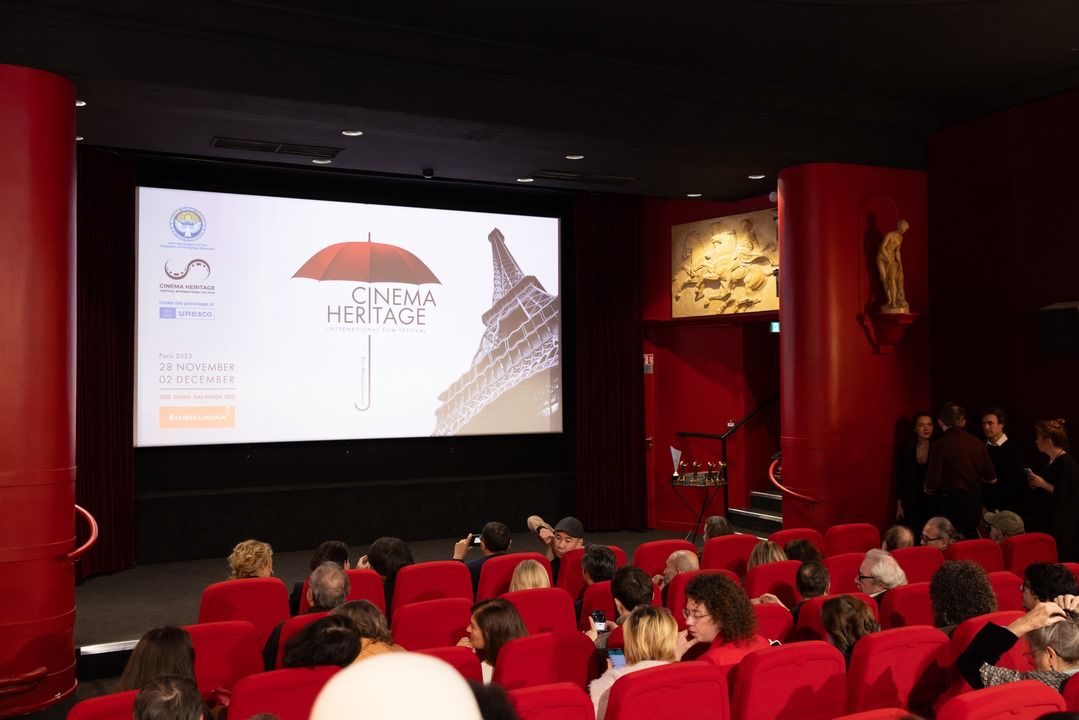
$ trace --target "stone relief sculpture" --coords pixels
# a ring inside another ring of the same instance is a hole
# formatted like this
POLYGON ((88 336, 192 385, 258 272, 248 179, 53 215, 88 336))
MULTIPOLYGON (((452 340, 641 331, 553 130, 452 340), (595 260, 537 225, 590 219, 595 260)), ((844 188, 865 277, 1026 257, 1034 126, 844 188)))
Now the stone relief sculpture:
POLYGON ((778 243, 773 211, 767 210, 679 225, 672 228, 672 317, 685 317, 739 313, 778 309, 775 272, 778 265, 778 243))
POLYGON ((900 219, 896 225, 896 229, 886 234, 883 239, 877 255, 877 266, 887 302, 881 308, 881 313, 909 313, 909 305, 905 296, 904 279, 901 255, 901 247, 904 234, 910 229, 907 220, 900 219))

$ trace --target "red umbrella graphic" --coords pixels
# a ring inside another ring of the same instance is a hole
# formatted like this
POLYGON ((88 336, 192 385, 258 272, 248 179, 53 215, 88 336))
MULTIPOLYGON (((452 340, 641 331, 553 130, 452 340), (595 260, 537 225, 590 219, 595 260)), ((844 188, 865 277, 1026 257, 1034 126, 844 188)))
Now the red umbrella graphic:
MULTIPOLYGON (((319 281, 332 280, 366 283, 399 283, 416 285, 440 282, 423 261, 407 250, 394 245, 371 242, 369 233, 368 242, 342 242, 324 248, 314 255, 294 274, 292 278, 307 278, 319 281)), ((362 407, 357 403, 353 403, 358 411, 365 411, 370 408, 371 388, 371 336, 368 334, 366 403, 362 407)))

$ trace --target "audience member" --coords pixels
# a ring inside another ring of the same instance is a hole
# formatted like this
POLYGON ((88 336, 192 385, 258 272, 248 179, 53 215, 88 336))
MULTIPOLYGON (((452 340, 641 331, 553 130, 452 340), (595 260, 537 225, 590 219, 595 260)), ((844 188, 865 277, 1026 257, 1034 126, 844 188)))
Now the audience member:
POLYGON ((704 541, 712 539, 716 537, 735 534, 734 528, 730 522, 726 517, 718 515, 708 516, 705 522, 704 531, 704 541))
MULTIPOLYGON (((350 569, 348 546, 344 543, 336 540, 330 540, 320 544, 313 553, 309 566, 309 572, 313 571, 324 562, 334 562, 346 570, 350 569)), ((294 616, 298 614, 303 590, 304 580, 294 583, 290 596, 290 613, 294 616)))
POLYGON ((936 516, 927 521, 922 531, 921 538, 921 544, 938 549, 942 551, 955 542, 962 540, 961 536, 948 518, 941 516, 936 516))
POLYGON ((929 412, 917 412, 913 418, 911 435, 898 450, 896 463, 897 497, 896 520, 912 530, 921 527, 929 513, 929 499, 926 494, 925 483, 933 432, 933 418, 929 412))
POLYGON ((589 618, 590 628, 586 633, 595 643, 598 649, 605 649, 610 634, 616 630, 636 607, 650 604, 653 598, 654 590, 651 580, 645 571, 633 565, 627 565, 617 569, 611 581, 611 590, 617 615, 615 619, 607 618, 607 630, 601 633, 596 630, 594 619, 589 618))
POLYGON ((553 576, 557 579, 562 557, 569 552, 585 546, 584 536, 585 532, 582 522, 575 517, 567 516, 558 522, 554 529, 549 545, 549 551, 553 576))
POLYGON ((359 716, 366 720, 400 720, 412 718, 437 718, 441 720, 481 720, 480 710, 466 680, 453 666, 440 659, 419 653, 394 653, 380 656, 344 669, 334 675, 318 694, 310 714, 310 720, 356 720, 359 716))
POLYGON ((735 664, 748 653, 769 646, 769 641, 757 634, 757 622, 749 600, 739 584, 720 574, 703 574, 695 577, 688 583, 686 607, 683 612, 687 629, 679 634, 676 653, 681 660, 701 658, 720 666, 735 664), (700 656, 695 646, 705 646, 709 648, 700 656))
POLYGON ((896 525, 889 528, 884 535, 882 545, 882 549, 886 551, 891 552, 897 549, 911 547, 915 545, 915 539, 912 530, 908 527, 904 525, 896 525))
POLYGON ((747 570, 757 566, 773 562, 784 561, 788 559, 783 550, 778 544, 767 540, 762 540, 752 550, 747 563, 747 570))
POLYGON ((520 720, 515 708, 505 689, 496 684, 485 684, 471 680, 467 681, 474 696, 483 720, 520 720))
POLYGON ((942 408, 937 421, 944 433, 930 448, 928 468, 926 474, 925 487, 928 492, 939 494, 942 501, 942 514, 952 522, 964 537, 974 537, 981 514, 983 486, 996 483, 996 473, 985 446, 972 435, 964 430, 965 412, 961 406, 948 402, 942 408))
POLYGON ((265 578, 273 575, 272 548, 269 544, 256 540, 250 539, 238 543, 233 549, 228 558, 230 573, 228 579, 265 578))
POLYGON ((825 601, 822 607, 822 623, 829 636, 831 643, 841 651, 849 665, 856 642, 866 635, 879 631, 880 627, 872 611, 865 602, 850 595, 842 595, 825 601))
POLYGON ((997 484, 984 487, 984 504, 986 508, 997 511, 1002 510, 1018 511, 1023 508, 1023 499, 1026 493, 1027 478, 1024 469, 1026 465, 1023 450, 1019 443, 1010 442, 1004 431, 1006 416, 1002 408, 991 406, 982 410, 981 425, 986 441, 986 448, 996 472, 997 484))
POLYGON ((984 514, 983 519, 988 529, 988 538, 996 542, 1001 543, 1007 538, 1025 533, 1025 526, 1021 517, 1012 511, 1001 511, 996 513, 988 512, 984 514))
POLYGON ((1049 458, 1049 466, 1043 471, 1044 477, 1033 473, 1029 473, 1030 488, 1052 495, 1050 530, 1056 541, 1058 558, 1062 562, 1079 560, 1079 497, 1079 462, 1067 451, 1068 441, 1063 419, 1040 421, 1035 427, 1037 449, 1049 458))
POLYGON ((607 546, 596 544, 589 544, 585 549, 582 559, 582 571, 585 583, 587 585, 611 580, 616 570, 616 558, 614 552, 607 546))
POLYGON ((527 559, 520 562, 515 569, 510 581, 509 592, 550 587, 550 580, 546 568, 534 559, 527 559))
POLYGON ((414 563, 411 552, 403 540, 395 537, 382 537, 375 540, 370 546, 367 554, 360 558, 359 567, 375 570, 382 578, 387 611, 391 611, 393 591, 396 575, 400 569, 414 563))
POLYGON ((891 554, 879 549, 870 549, 859 567, 855 583, 860 591, 876 599, 879 605, 884 593, 894 588, 907 584, 907 576, 891 554))
POLYGON ((344 603, 331 613, 344 617, 351 621, 359 635, 359 652, 354 661, 359 662, 383 653, 404 651, 401 647, 394 643, 385 615, 377 606, 366 600, 357 600, 344 603))
POLYGON ((610 690, 616 680, 630 673, 671 663, 677 659, 675 655, 678 626, 668 610, 643 604, 632 611, 624 624, 625 654, 626 665, 620 668, 609 666, 604 674, 589 685, 589 691, 596 713, 597 720, 603 720, 607 707, 610 690))
POLYGON ((976 689, 1029 679, 1036 680, 1060 691, 1068 680, 1079 671, 1079 596, 1065 595, 1052 602, 1039 602, 1025 615, 1005 627, 990 622, 983 627, 956 661, 956 667, 971 687, 976 689), (1001 656, 1023 637, 1027 638, 1035 670, 1030 672, 1021 672, 995 665, 1001 656))
POLYGON ((792 560, 796 560, 803 563, 808 562, 823 562, 823 556, 820 550, 813 545, 808 539, 796 539, 790 541, 783 547, 783 551, 787 559, 792 560))
POLYGON ((1025 610, 1030 611, 1040 602, 1049 602, 1060 596, 1067 595, 1079 595, 1079 586, 1074 575, 1063 565, 1048 563, 1034 563, 1029 565, 1024 572, 1024 582, 1021 587, 1022 599, 1022 605, 1025 610))
POLYGON ((343 615, 332 614, 305 625, 285 643, 282 666, 286 668, 325 666, 335 666, 344 667, 354 663, 360 651, 361 643, 358 630, 349 618, 343 615))
POLYGON ((807 600, 829 594, 830 590, 830 576, 826 566, 821 562, 812 561, 802 563, 796 575, 796 587, 801 598, 800 602, 790 609, 795 623, 797 624, 801 606, 807 600))
POLYGON ((664 570, 661 574, 656 575, 652 579, 653 584, 660 587, 662 595, 665 601, 667 588, 670 583, 677 575, 687 572, 696 571, 700 569, 698 557, 695 552, 687 550, 679 550, 672 553, 667 559, 664 570))
POLYGON ((515 607, 509 602, 500 598, 483 600, 473 606, 470 622, 466 630, 467 635, 459 641, 457 645, 473 649, 480 660, 484 683, 490 683, 501 647, 511 640, 527 636, 528 632, 515 607))
POLYGON ((933 575, 929 588, 934 617, 934 625, 950 636, 957 625, 971 618, 997 611, 997 599, 986 571, 978 564, 968 561, 947 560, 933 575))
POLYGON ((163 675, 150 680, 142 686, 134 701, 133 720, 202 720, 207 714, 203 699, 196 684, 191 678, 169 675, 163 675))
POLYGON ((452 559, 464 562, 471 573, 473 593, 477 591, 482 567, 489 558, 506 554, 511 544, 512 539, 511 534, 507 526, 500 522, 488 522, 483 527, 480 534, 480 545, 481 556, 466 561, 465 558, 472 546, 473 535, 471 534, 455 543, 452 559))
MULTIPOLYGON (((349 592, 349 579, 343 568, 332 562, 324 562, 309 575, 307 596, 310 607, 306 613, 328 612, 346 602, 349 592)), ((263 649, 264 666, 267 671, 274 669, 279 647, 280 636, 284 621, 275 627, 269 636, 263 649)))
POLYGON ((166 626, 151 630, 141 637, 127 662, 119 680, 113 691, 120 692, 138 689, 159 676, 174 676, 195 681, 194 660, 195 656, 191 637, 187 631, 175 626, 166 626))

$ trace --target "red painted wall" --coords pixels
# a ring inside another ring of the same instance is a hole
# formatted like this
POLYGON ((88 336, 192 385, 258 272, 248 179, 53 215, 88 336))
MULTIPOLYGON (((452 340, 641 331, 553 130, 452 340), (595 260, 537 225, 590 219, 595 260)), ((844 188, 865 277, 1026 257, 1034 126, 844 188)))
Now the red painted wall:
POLYGON ((894 519, 893 457, 897 426, 929 400, 929 378, 926 178, 923 172, 834 164, 813 164, 784 169, 779 180, 780 231, 782 439, 784 484, 821 500, 814 504, 784 497, 784 524, 789 527, 808 526, 821 530, 840 522, 869 521, 884 527, 894 519), (880 290, 874 260, 881 236, 894 228, 899 217, 911 224, 902 248, 907 294, 912 312, 921 314, 893 354, 876 354, 857 317, 879 303, 880 290))
POLYGON ((932 384, 934 406, 953 399, 975 414, 987 404, 999 404, 1011 415, 1006 432, 1025 446, 1033 459, 1032 426, 1039 419, 1066 417, 1073 446, 1079 438, 1079 356, 1051 356, 1042 351, 1038 327, 1038 308, 1055 302, 1079 301, 1079 227, 1074 202, 1079 193, 1079 136, 1079 92, 1072 92, 981 118, 931 134, 929 141, 929 203, 935 243, 931 246, 930 289, 934 308, 932 384))
MULTIPOLYGON (((685 431, 721 434, 729 421, 740 418, 778 390, 778 340, 767 331, 775 312, 725 325, 713 320, 672 320, 670 299, 671 253, 670 229, 672 225, 773 207, 766 197, 734 203, 646 199, 644 211, 644 294, 642 301, 645 324, 644 352, 655 354, 654 374, 645 376, 645 402, 646 434, 654 440, 646 458, 649 481, 649 525, 660 529, 689 530, 704 499, 704 489, 671 487, 669 480, 673 469, 669 451, 672 444, 683 451, 683 459, 702 463, 721 459, 720 442, 713 440, 677 437, 676 432, 685 431)), ((749 489, 765 489, 766 457, 774 451, 778 430, 774 412, 746 425, 728 443, 730 506, 746 505, 749 489)), ((708 508, 706 515, 723 512, 721 493, 708 508)))

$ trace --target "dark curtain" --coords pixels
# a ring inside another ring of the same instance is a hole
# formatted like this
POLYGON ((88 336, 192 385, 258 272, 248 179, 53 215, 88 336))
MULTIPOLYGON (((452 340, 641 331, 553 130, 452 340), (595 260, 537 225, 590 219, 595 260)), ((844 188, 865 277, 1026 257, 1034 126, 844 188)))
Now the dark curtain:
POLYGON ((638 197, 580 196, 575 203, 574 242, 575 251, 577 374, 577 512, 588 530, 600 530, 644 527, 647 519, 643 403, 643 348, 641 310, 642 283, 641 238, 641 202, 638 197))
MULTIPOLYGON (((78 563, 79 579, 98 573, 115 571, 134 565, 133 403, 135 247, 135 163, 107 152, 80 148, 78 155, 77 223, 76 460, 76 502, 97 518, 100 533, 96 546, 78 563)), ((80 530, 79 540, 85 539, 85 529, 80 530)))

